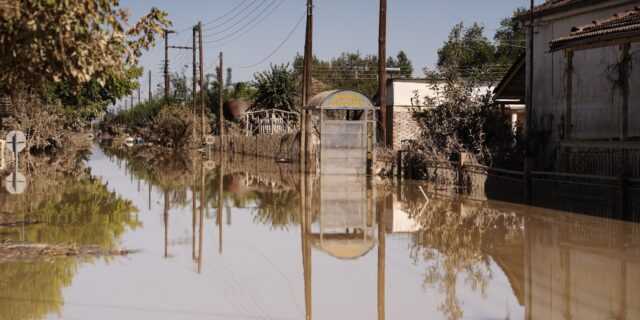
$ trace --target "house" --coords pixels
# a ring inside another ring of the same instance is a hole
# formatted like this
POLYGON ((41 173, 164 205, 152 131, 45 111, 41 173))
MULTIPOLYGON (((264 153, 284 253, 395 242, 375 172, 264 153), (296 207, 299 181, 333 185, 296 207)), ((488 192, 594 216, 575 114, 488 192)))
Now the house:
MULTIPOLYGON (((538 169, 552 169, 582 173, 613 175, 620 161, 637 164, 632 170, 635 175, 640 174, 640 118, 640 68, 634 67, 640 60, 640 12, 638 0, 550 0, 533 9, 533 48, 527 43, 526 76, 526 94, 531 106, 527 113, 530 128, 527 134, 533 146, 533 153, 538 169), (529 81, 529 71, 533 80, 529 81)), ((530 12, 515 16, 526 27, 530 26, 530 12)))
MULTIPOLYGON (((445 85, 445 82, 435 82, 431 80, 421 79, 389 79, 387 82, 387 139, 395 150, 401 150, 403 141, 414 140, 418 138, 420 134, 420 129, 417 122, 413 118, 412 113, 421 105, 423 105, 426 97, 435 99, 437 104, 445 85)), ((492 85, 477 87, 477 94, 484 94, 492 90, 492 85)))

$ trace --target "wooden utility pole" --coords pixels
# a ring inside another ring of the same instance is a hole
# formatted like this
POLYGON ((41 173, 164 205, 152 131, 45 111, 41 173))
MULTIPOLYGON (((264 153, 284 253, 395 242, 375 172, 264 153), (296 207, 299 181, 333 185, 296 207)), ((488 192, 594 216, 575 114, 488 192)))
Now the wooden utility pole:
POLYGON ((196 127, 197 111, 197 71, 196 40, 196 34, 198 30, 194 25, 192 32, 193 35, 192 40, 193 40, 192 45, 192 70, 193 74, 192 85, 193 114, 194 120, 193 133, 193 141, 197 141, 197 131, 196 127))
POLYGON ((306 155, 307 143, 306 139, 307 131, 307 113, 305 108, 312 94, 312 77, 313 37, 313 0, 307 0, 307 18, 306 25, 305 46, 303 72, 303 83, 302 106, 300 112, 300 151, 299 158, 301 169, 302 170, 306 171, 306 155))
POLYGON ((199 20, 198 24, 199 44, 199 64, 200 82, 201 116, 201 124, 202 140, 204 139, 205 129, 205 103, 204 80, 204 72, 203 68, 204 64, 204 58, 202 40, 202 24, 199 20))
POLYGON ((379 19, 379 35, 378 68, 379 90, 379 101, 382 131, 382 140, 383 146, 387 147, 387 131, 388 127, 386 101, 386 32, 387 0, 380 0, 379 19))
POLYGON ((140 82, 138 88, 137 92, 138 96, 137 95, 138 103, 139 105, 141 102, 141 84, 140 82))
POLYGON ((170 82, 169 67, 169 63, 168 52, 169 48, 168 35, 174 31, 164 29, 165 41, 165 50, 164 69, 165 91, 165 99, 168 99, 170 95, 170 82))
POLYGON ((132 109, 134 105, 134 97, 132 93, 130 96, 130 101, 131 101, 130 105, 130 109, 132 109))
POLYGON ((220 52, 219 60, 219 74, 218 78, 219 86, 219 125, 220 147, 220 152, 222 152, 224 143, 223 144, 224 134, 224 116, 223 111, 224 97, 223 68, 223 54, 224 53, 220 52))
POLYGON ((149 89, 148 96, 148 100, 151 101, 152 101, 152 73, 150 70, 148 73, 148 91, 149 89))
POLYGON ((528 157, 532 156, 532 148, 531 144, 533 116, 533 78, 534 50, 534 0, 530 0, 530 21, 527 54, 528 52, 528 82, 527 91, 528 91, 526 107, 525 111, 526 121, 525 135, 527 139, 527 145, 526 152, 528 157))

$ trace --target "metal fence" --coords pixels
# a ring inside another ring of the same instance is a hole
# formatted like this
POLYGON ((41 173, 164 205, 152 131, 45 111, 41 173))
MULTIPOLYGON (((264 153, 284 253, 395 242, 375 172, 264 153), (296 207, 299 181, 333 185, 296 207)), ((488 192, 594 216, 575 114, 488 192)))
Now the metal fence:
POLYGON ((625 165, 626 173, 629 177, 640 178, 640 150, 628 148, 594 147, 569 146, 560 148, 559 159, 559 171, 570 173, 583 174, 591 174, 601 176, 614 176, 618 175, 621 165, 625 165))
POLYGON ((609 177, 547 172, 531 172, 531 204, 535 206, 557 209, 565 211, 583 213, 591 215, 613 218, 617 217, 618 200, 617 196, 618 186, 617 178, 609 177))
POLYGON ((291 133, 298 130, 299 117, 299 113, 273 109, 261 110, 249 112, 246 113, 243 119, 244 125, 244 130, 246 135, 266 135, 286 133, 291 133))
POLYGON ((559 172, 551 172, 535 171, 527 172, 502 169, 453 161, 433 161, 426 161, 425 167, 421 170, 427 180, 438 185, 455 186, 459 192, 471 198, 480 200, 489 199, 526 204, 547 208, 610 218, 615 218, 636 221, 640 222, 640 179, 616 176, 589 175, 559 172))

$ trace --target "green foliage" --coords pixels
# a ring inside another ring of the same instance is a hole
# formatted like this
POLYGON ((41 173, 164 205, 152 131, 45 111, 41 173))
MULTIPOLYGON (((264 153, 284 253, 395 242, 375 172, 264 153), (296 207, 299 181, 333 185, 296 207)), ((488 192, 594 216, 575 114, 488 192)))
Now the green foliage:
POLYGON ((41 88, 51 83, 65 82, 74 89, 93 79, 104 86, 110 77, 120 77, 125 71, 126 66, 135 65, 138 58, 144 50, 155 44, 156 35, 172 24, 166 19, 167 13, 154 8, 133 25, 128 24, 128 11, 120 8, 118 0, 40 1, 42 0, 26 0, 22 1, 3 1, 0 6, 0 81, 3 85, 2 90, 13 92, 21 87, 41 88))
POLYGON ((59 99, 61 103, 70 114, 86 123, 99 117, 107 109, 108 105, 113 104, 117 101, 130 94, 141 85, 136 80, 144 74, 142 67, 133 66, 126 69, 124 73, 118 76, 114 75, 108 76, 104 85, 100 84, 96 78, 93 78, 76 89, 65 81, 51 85, 46 95, 49 102, 52 103, 59 99))
POLYGON ((475 69, 484 67, 493 63, 495 55, 495 48, 488 38, 483 35, 484 31, 484 27, 475 23, 467 29, 462 22, 453 27, 448 39, 438 51, 438 59, 437 66, 449 73, 457 72, 464 76, 468 76, 473 73, 475 69))
POLYGON ((413 74, 413 66, 411 61, 408 57, 404 51, 400 51, 397 55, 395 60, 392 56, 387 59, 387 67, 391 68, 393 67, 400 68, 400 72, 399 76, 402 78, 412 78, 413 74))
MULTIPOLYGON (((223 96, 223 103, 225 104, 232 100, 241 98, 247 101, 253 100, 257 90, 247 82, 238 82, 234 83, 232 80, 232 68, 226 68, 226 77, 224 81, 223 96)), ((219 90, 220 86, 218 81, 220 73, 219 67, 216 67, 215 74, 210 74, 206 75, 206 81, 205 85, 206 89, 205 98, 205 102, 207 107, 217 119, 219 111, 219 90)))
POLYGON ((456 72, 465 77, 475 74, 482 70, 487 81, 500 79, 520 55, 524 53, 525 33, 516 21, 506 18, 501 21, 501 25, 494 37, 494 42, 490 41, 484 34, 484 27, 476 23, 467 28, 462 22, 454 26, 448 39, 438 51, 438 67, 441 71, 445 69, 447 73, 456 72))
POLYGON ((513 131, 509 115, 496 107, 492 99, 492 92, 486 89, 486 74, 480 71, 462 76, 455 68, 443 67, 438 73, 438 78, 430 78, 431 86, 438 95, 431 97, 422 97, 416 96, 412 101, 415 106, 420 108, 414 112, 413 117, 418 122, 420 129, 419 140, 411 142, 406 146, 411 152, 412 161, 419 162, 432 159, 443 160, 451 160, 454 155, 462 152, 469 153, 479 164, 502 166, 520 166, 522 161, 521 138, 520 134, 513 131))
MULTIPOLYGON (((500 26, 496 32, 494 39, 497 44, 496 49, 496 56, 495 60, 498 64, 505 65, 511 65, 525 52, 526 34, 525 30, 521 27, 519 22, 514 20, 511 18, 505 18, 500 22, 500 26)), ((515 15, 526 10, 520 7, 514 14, 515 15)))
POLYGON ((152 128, 154 140, 159 142, 163 145, 170 145, 175 149, 187 147, 190 145, 190 140, 193 136, 193 128, 197 125, 196 120, 193 114, 188 108, 181 106, 167 106, 169 107, 162 108, 155 118, 153 119, 152 128))
MULTIPOLYGON (((39 223, 27 225, 23 228, 1 228, 0 233, 3 239, 19 239, 23 236, 25 241, 37 243, 73 243, 81 245, 100 245, 112 250, 116 248, 123 233, 128 229, 136 229, 142 225, 133 216, 138 211, 131 202, 118 197, 114 193, 110 192, 101 180, 84 177, 78 180, 69 178, 63 179, 47 177, 33 184, 33 188, 28 188, 24 202, 14 202, 13 212, 17 214, 25 214, 29 219, 39 221, 39 223)), ((50 262, 20 262, 0 263, 0 292, 11 295, 0 299, 0 313, 3 319, 39 319, 59 311, 64 303, 62 291, 64 287, 69 286, 81 260, 69 258, 60 258, 50 262)))
POLYGON ((254 104, 257 107, 263 109, 277 109, 289 111, 295 110, 300 105, 300 74, 291 68, 289 64, 275 65, 271 64, 269 70, 254 74, 254 80, 252 84, 256 89, 254 104))
POLYGON ((113 134, 119 134, 123 132, 126 127, 131 133, 136 133, 150 125, 155 117, 165 105, 172 103, 173 100, 156 99, 138 104, 131 109, 120 113, 106 113, 103 118, 100 124, 100 128, 103 132, 113 134))
MULTIPOLYGON (((315 57, 313 59, 313 78, 320 81, 328 86, 328 89, 346 89, 359 91, 370 97, 375 96, 378 90, 377 69, 378 71, 378 59, 376 55, 364 55, 358 51, 354 52, 343 52, 340 56, 332 58, 330 61, 322 61, 315 57)), ((302 75, 303 60, 303 56, 298 54, 294 59, 294 69, 302 75)))

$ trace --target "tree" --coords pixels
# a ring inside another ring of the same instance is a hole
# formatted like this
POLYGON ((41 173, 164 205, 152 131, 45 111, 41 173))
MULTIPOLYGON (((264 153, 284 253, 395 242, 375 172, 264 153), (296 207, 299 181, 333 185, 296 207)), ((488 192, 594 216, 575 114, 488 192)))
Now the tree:
POLYGON ((65 81, 50 85, 44 94, 45 100, 49 103, 54 103, 57 99, 65 107, 66 111, 85 124, 97 118, 105 111, 109 104, 113 104, 127 95, 131 94, 133 90, 137 89, 140 85, 137 79, 143 74, 143 69, 140 67, 133 66, 126 69, 123 74, 108 76, 104 84, 100 84, 95 77, 83 84, 78 88, 74 88, 69 82, 65 81))
POLYGON ((413 66, 411 61, 408 57, 404 51, 400 51, 397 55, 395 60, 392 56, 387 59, 387 67, 401 68, 399 74, 401 78, 411 78, 413 74, 413 66))
POLYGON ((50 84, 65 81, 72 91, 93 79, 101 85, 105 85, 110 77, 118 77, 124 74, 128 66, 135 65, 142 51, 155 44, 156 35, 172 24, 166 19, 167 13, 154 8, 133 25, 128 25, 128 14, 126 10, 119 7, 119 0, 79 0, 75 1, 31 0, 13 1, 1 0, 0 5, 0 82, 2 91, 10 93, 26 88, 42 88, 50 84))
MULTIPOLYGON (((494 37, 495 42, 497 43, 496 48, 496 55, 495 60, 498 64, 507 65, 511 65, 525 52, 526 34, 525 30, 521 27, 519 23, 511 18, 504 18, 501 22, 499 27, 494 37)), ((526 10, 524 8, 520 8, 513 13, 515 15, 526 10)))
POLYGON ((254 74, 254 80, 252 84, 256 89, 254 105, 259 108, 264 109, 277 109, 289 111, 295 110, 300 105, 300 74, 292 69, 289 64, 274 65, 272 63, 269 70, 254 74))
POLYGON ((474 69, 483 69, 491 64, 495 62, 495 48, 489 39, 484 36, 484 27, 476 23, 466 29, 463 23, 459 23, 453 27, 448 39, 438 51, 438 61, 437 66, 441 69, 446 69, 450 72, 457 72, 464 76, 467 76, 474 72, 474 69))

